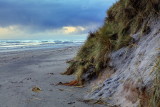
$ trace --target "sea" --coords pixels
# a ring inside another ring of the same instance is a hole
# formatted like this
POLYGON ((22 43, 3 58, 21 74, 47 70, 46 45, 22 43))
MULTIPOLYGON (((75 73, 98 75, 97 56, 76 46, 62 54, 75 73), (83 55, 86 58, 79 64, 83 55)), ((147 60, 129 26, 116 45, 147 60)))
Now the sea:
POLYGON ((0 52, 5 52, 16 51, 31 50, 40 49, 53 48, 57 49, 55 48, 61 48, 73 46, 81 46, 84 42, 84 40, 0 40, 0 52))

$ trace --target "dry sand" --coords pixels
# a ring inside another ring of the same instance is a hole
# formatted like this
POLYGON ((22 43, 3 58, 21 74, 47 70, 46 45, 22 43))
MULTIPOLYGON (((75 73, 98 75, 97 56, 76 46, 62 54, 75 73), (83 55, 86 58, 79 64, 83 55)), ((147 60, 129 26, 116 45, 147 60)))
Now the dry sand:
POLYGON ((79 101, 87 92, 87 88, 80 88, 63 86, 57 85, 59 86, 55 85, 60 82, 67 82, 72 80, 75 78, 72 76, 68 76, 60 75, 60 73, 65 71, 66 67, 67 67, 66 60, 70 59, 74 57, 79 47, 67 47, 69 48, 57 49, 50 49, 36 50, 13 52, 6 52, 0 53, 0 107, 98 107, 103 105, 95 105, 87 104, 83 102, 79 101), (34 87, 39 87, 42 91, 38 93, 33 92, 32 89, 34 87))

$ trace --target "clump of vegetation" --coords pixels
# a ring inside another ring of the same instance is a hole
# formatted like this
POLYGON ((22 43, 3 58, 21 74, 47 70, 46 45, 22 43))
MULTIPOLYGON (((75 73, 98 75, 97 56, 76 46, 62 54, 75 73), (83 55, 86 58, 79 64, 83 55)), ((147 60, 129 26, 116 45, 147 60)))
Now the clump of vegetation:
POLYGON ((154 72, 155 76, 154 80, 153 81, 151 85, 150 83, 150 86, 143 86, 139 89, 139 93, 140 105, 138 106, 143 107, 160 107, 160 101, 159 103, 160 99, 160 57, 158 57, 156 62, 151 72, 154 72))
POLYGON ((150 101, 150 107, 160 107, 160 101, 159 103, 160 99, 160 56, 155 66, 155 73, 156 71, 155 76, 156 76, 154 82, 153 87, 151 91, 152 92, 150 96, 151 96, 150 101))
MULTIPOLYGON (((96 31, 94 32, 89 33, 88 39, 87 39, 85 43, 79 51, 77 55, 71 63, 68 69, 64 74, 69 74, 67 75, 76 74, 77 76, 78 81, 82 81, 79 83, 83 83, 83 81, 85 81, 86 76, 91 78, 92 77, 96 77, 101 71, 107 67, 107 63, 109 62, 109 58, 108 55, 113 51, 117 50, 121 48, 130 45, 134 39, 130 36, 140 30, 141 30, 142 26, 149 16, 151 16, 159 14, 160 8, 160 1, 158 0, 120 0, 112 6, 107 12, 107 16, 105 19, 104 25, 96 31)), ((145 26, 142 32, 145 33, 149 33, 150 29, 149 26, 145 26)))

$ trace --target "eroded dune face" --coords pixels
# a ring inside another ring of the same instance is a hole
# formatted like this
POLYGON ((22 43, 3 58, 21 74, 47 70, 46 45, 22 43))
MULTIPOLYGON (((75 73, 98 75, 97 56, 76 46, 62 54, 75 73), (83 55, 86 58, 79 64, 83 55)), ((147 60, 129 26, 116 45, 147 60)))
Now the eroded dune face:
MULTIPOLYGON (((149 19, 148 21, 148 25, 150 29, 150 31, 145 34, 139 32, 133 35, 132 36, 135 40, 132 46, 123 48, 117 51, 113 52, 110 56, 111 60, 109 63, 112 68, 112 71, 114 68, 115 72, 112 75, 103 82, 103 84, 98 84, 98 80, 97 83, 99 86, 98 88, 87 96, 87 98, 92 99, 99 99, 101 98, 110 103, 113 105, 117 105, 123 107, 136 107, 141 103, 144 107, 148 101, 149 97, 147 93, 150 92, 151 88, 153 85, 153 81, 155 78, 155 71, 157 62, 160 57, 160 22, 159 18, 149 19)), ((106 69, 106 72, 110 71, 110 69, 106 69)))

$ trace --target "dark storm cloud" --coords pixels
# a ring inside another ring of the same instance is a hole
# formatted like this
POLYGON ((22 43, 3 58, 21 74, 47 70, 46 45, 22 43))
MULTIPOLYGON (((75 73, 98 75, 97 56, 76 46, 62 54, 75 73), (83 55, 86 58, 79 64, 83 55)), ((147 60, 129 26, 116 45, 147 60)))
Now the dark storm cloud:
POLYGON ((102 23, 103 17, 104 19, 106 9, 116 1, 114 0, 82 0, 33 0, 0 0, 0 26, 4 26, 3 27, 11 25, 18 25, 34 27, 40 29, 47 29, 58 28, 64 26, 87 26, 88 24, 101 23, 102 23))

